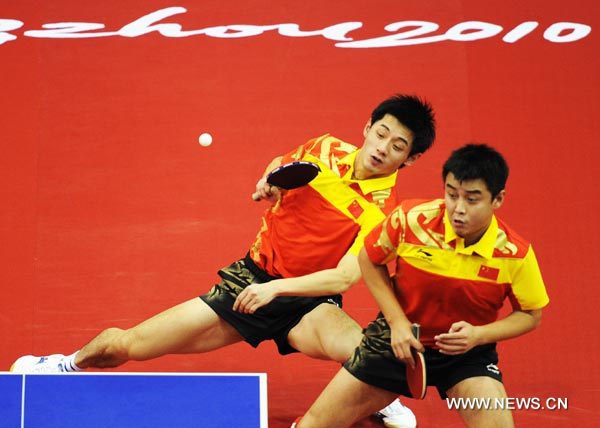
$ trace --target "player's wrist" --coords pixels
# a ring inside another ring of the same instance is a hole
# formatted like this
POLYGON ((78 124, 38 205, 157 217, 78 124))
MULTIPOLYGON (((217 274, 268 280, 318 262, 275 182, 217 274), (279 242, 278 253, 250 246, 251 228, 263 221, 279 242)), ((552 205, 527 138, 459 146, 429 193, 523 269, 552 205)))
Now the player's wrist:
POLYGON ((390 316, 391 317, 386 316, 386 320, 389 326, 396 329, 399 328, 404 328, 410 330, 412 325, 410 321, 408 320, 404 314, 396 314, 398 315, 390 316))
POLYGON ((484 345, 491 342, 487 336, 486 331, 486 326, 473 326, 473 333, 474 341, 473 339, 474 345, 472 346, 479 346, 484 345))
POLYGON ((275 279, 269 282, 269 283, 274 297, 278 297, 284 295, 285 291, 284 281, 280 279, 275 279))

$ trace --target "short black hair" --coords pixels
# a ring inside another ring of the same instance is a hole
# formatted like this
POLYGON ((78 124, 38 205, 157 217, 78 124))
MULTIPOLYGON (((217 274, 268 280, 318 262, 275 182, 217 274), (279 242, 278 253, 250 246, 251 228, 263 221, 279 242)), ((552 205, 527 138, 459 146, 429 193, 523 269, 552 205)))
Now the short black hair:
POLYGON ((384 117, 387 114, 394 116, 397 120, 412 131, 414 138, 410 155, 419 153, 423 153, 431 147, 435 139, 436 134, 435 125, 435 116, 434 111, 430 103, 416 96, 401 94, 396 94, 380 103, 373 111, 371 115, 371 125, 384 117))
POLYGON ((503 156, 493 148, 484 144, 468 144, 452 152, 443 167, 442 177, 445 183, 448 174, 452 173, 457 180, 461 181, 481 179, 485 182, 488 189, 492 195, 493 200, 505 187, 509 172, 509 168, 507 163, 503 156))

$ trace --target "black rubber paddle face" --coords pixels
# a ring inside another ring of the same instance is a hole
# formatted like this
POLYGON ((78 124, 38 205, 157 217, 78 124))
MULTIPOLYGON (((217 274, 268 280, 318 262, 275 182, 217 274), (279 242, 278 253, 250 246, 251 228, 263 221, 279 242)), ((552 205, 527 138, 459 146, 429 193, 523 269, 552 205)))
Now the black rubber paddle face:
POLYGON ((306 185, 314 179, 320 171, 319 166, 311 162, 303 161, 298 161, 286 164, 279 167, 269 173, 267 178, 267 182, 272 185, 287 190, 294 189, 306 185))

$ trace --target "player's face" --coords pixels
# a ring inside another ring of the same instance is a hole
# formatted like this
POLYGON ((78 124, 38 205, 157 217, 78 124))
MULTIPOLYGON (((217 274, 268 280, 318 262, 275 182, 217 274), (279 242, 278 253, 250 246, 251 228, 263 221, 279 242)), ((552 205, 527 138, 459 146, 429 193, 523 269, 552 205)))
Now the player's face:
POLYGON ((414 137, 412 131, 405 126, 392 115, 386 114, 383 118, 372 124, 370 120, 365 127, 363 134, 365 139, 363 146, 356 159, 355 168, 355 178, 360 179, 364 179, 390 175, 396 171, 403 164, 409 165, 421 155, 419 154, 409 156, 411 150, 414 137))
POLYGON ((494 211, 501 206, 504 198, 505 191, 503 190, 492 200, 492 196, 485 183, 482 179, 458 181, 452 173, 448 173, 445 182, 445 201, 449 219, 456 234, 465 240, 465 245, 470 245, 476 243, 483 235, 490 224, 494 211))

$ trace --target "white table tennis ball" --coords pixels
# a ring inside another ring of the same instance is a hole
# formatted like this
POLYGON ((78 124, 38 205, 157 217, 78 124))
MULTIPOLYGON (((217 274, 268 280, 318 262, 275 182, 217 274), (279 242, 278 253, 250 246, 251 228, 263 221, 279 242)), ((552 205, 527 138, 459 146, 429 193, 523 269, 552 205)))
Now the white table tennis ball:
POLYGON ((207 147, 211 145, 213 140, 211 134, 207 133, 203 133, 199 136, 198 140, 200 145, 204 147, 207 147))

